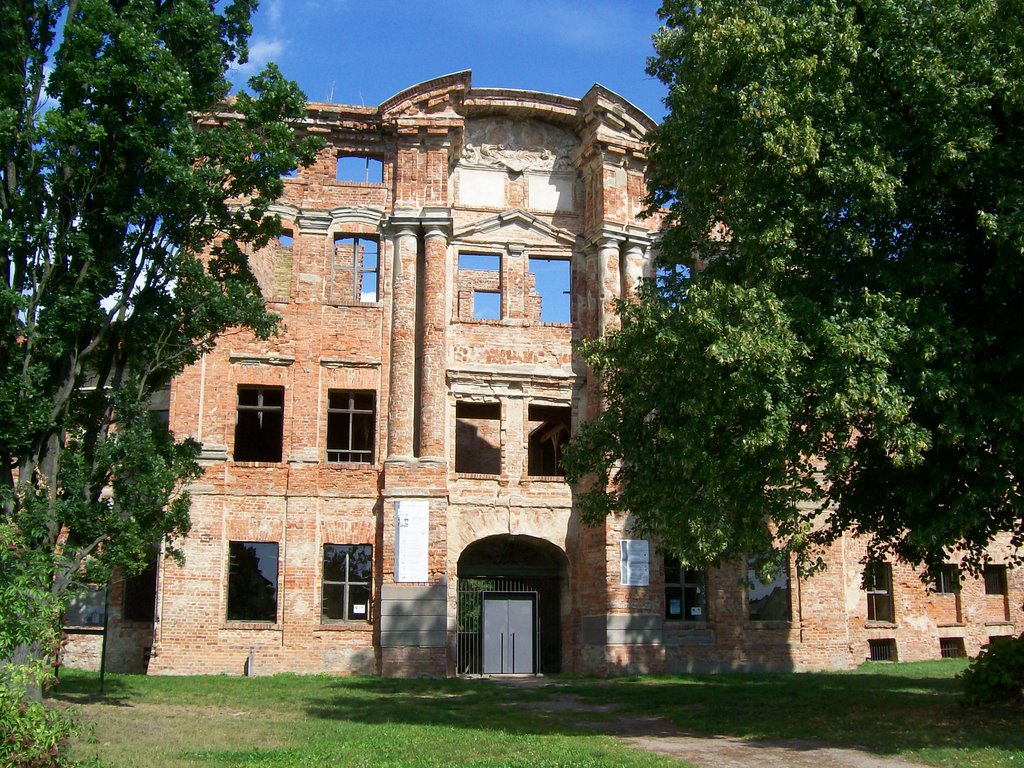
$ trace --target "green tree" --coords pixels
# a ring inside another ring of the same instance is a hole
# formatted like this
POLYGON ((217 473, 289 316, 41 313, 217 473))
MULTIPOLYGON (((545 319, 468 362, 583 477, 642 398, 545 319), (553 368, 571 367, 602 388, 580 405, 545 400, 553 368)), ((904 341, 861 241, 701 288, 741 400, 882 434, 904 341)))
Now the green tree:
POLYGON ((591 479, 581 498, 591 520, 615 510, 633 512, 640 526, 691 562, 715 561, 777 546, 796 550, 814 565, 814 546, 848 530, 868 537, 874 554, 888 553, 916 562, 941 560, 961 549, 975 566, 998 531, 1010 532, 1017 547, 1024 543, 1021 484, 1024 474, 1024 174, 1024 8, 1013 0, 828 0, 708 0, 691 4, 666 0, 649 72, 668 84, 668 118, 651 134, 651 207, 668 206, 660 285, 648 286, 639 305, 623 307, 622 330, 585 348, 603 381, 605 411, 572 440, 570 476, 591 479))
MULTIPOLYGON (((129 574, 142 568, 151 546, 188 532, 188 497, 181 486, 198 473, 196 444, 176 441, 147 413, 151 394, 200 357, 229 328, 246 328, 263 339, 275 331, 277 318, 266 310, 243 249, 264 245, 281 226, 266 208, 283 190, 282 175, 312 159, 317 143, 297 137, 294 124, 305 115, 305 96, 272 65, 249 81, 250 91, 229 100, 228 66, 245 61, 255 0, 5 0, 0 6, 0 364, 0 530, 18 557, 6 557, 0 577, 0 594, 49 591, 59 608, 63 596, 84 579, 104 581, 116 565, 129 574)), ((0 601, 1 660, 44 654, 48 633, 27 601, 0 601)))

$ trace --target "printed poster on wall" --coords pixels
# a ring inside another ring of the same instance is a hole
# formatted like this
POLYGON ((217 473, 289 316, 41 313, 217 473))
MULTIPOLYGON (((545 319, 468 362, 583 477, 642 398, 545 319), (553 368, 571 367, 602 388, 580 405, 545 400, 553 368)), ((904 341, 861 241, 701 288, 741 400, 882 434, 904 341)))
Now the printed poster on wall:
POLYGON ((428 582, 429 514, 429 501, 420 499, 395 501, 396 517, 396 537, 395 542, 396 554, 395 582, 428 582))
POLYGON ((630 540, 626 539, 620 541, 621 553, 620 584, 626 586, 649 586, 650 571, 649 560, 649 544, 647 540, 630 540))

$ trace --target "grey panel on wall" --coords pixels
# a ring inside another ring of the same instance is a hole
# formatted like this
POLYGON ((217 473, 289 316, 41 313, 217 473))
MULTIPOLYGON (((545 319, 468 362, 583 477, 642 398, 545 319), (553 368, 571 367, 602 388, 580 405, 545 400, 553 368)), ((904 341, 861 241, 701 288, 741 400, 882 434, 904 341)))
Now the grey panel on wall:
POLYGON ((443 582, 432 586, 406 586, 382 585, 380 618, 381 634, 381 647, 445 647, 447 640, 447 584, 443 582))
POLYGON ((610 645, 657 645, 663 643, 663 620, 661 616, 656 614, 609 614, 607 620, 606 643, 610 645))

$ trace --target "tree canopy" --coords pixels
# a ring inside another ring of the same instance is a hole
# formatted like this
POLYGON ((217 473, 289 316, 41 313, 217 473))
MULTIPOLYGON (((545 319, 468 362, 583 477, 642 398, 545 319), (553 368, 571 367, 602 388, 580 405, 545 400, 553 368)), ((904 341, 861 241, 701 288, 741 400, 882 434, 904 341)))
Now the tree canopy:
MULTIPOLYGON (((188 531, 188 499, 181 484, 198 472, 195 443, 175 440, 148 413, 151 394, 200 357, 228 329, 245 328, 263 338, 274 332, 277 320, 266 308, 246 259, 244 248, 264 245, 280 226, 266 209, 283 191, 282 175, 311 160, 317 143, 296 136, 295 121, 305 116, 305 96, 272 65, 249 81, 249 90, 229 100, 228 66, 245 62, 255 0, 13 0, 0 4, 0 360, 0 541, 8 553, 0 579, 0 594, 61 593, 83 579, 105 580, 114 565, 129 573, 142 568, 153 545, 188 531)), ((8 600, 1 606, 0 661, 10 658, 14 648, 46 634, 37 614, 8 600)))
POLYGON ((669 209, 660 251, 661 279, 634 305, 622 305, 622 329, 584 349, 604 385, 604 413, 581 429, 570 446, 570 476, 590 479, 581 498, 591 520, 616 510, 632 512, 639 527, 691 562, 702 563, 780 547, 798 551, 813 565, 814 547, 848 531, 868 537, 871 556, 895 555, 912 562, 939 562, 957 552, 977 566, 993 536, 1008 531, 1017 547, 1024 543, 1021 484, 1024 464, 1024 174, 1024 15, 1018 2, 930 0, 708 0, 692 4, 666 0, 649 71, 668 85, 668 117, 651 135, 651 206, 669 209))

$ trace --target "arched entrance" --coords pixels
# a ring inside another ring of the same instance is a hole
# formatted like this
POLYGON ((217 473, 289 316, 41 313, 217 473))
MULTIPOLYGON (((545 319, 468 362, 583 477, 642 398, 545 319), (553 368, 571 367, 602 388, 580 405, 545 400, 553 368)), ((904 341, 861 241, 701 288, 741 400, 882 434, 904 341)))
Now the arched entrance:
POLYGON ((561 593, 568 562, 564 554, 555 544, 534 537, 504 534, 484 538, 468 546, 459 558, 457 569, 458 587, 458 633, 457 674, 553 673, 561 670, 561 593))

